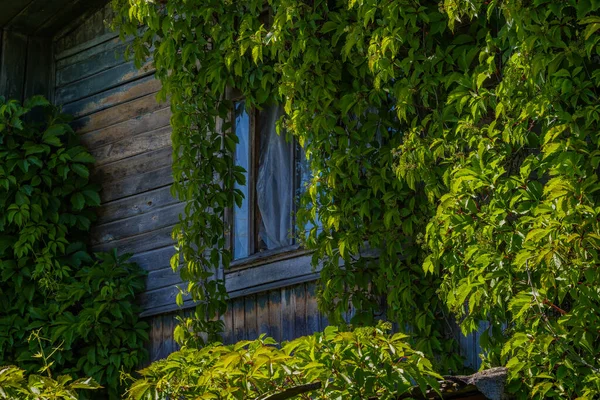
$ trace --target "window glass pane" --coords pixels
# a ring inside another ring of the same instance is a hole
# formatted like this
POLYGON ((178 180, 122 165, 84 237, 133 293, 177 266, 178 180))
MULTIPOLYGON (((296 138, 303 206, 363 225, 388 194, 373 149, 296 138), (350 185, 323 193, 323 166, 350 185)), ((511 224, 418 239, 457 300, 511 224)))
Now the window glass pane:
MULTIPOLYGON (((233 245, 234 259, 246 257, 250 255, 250 250, 249 246, 250 240, 250 226, 249 215, 250 215, 249 194, 248 185, 240 185, 236 183, 234 188, 241 190, 244 196, 241 207, 234 207, 233 216, 233 226, 234 234, 233 245)), ((244 168, 247 172, 245 172, 246 182, 249 182, 248 178, 248 171, 250 171, 250 145, 251 141, 250 126, 250 119, 245 109, 245 102, 238 102, 235 106, 235 131, 239 142, 236 147, 235 158, 235 164, 244 168)))
MULTIPOLYGON (((298 159, 296 167, 296 172, 299 177, 299 187, 297 188, 296 195, 298 198, 308 191, 308 187, 313 176, 310 167, 309 161, 306 157, 306 153, 304 149, 298 145, 299 149, 298 153, 299 153, 298 159)), ((309 220, 304 227, 305 234, 307 235, 315 225, 309 220)), ((317 232, 322 231, 322 226, 321 221, 318 220, 318 213, 317 216, 317 221, 318 227, 317 232)))
POLYGON ((280 106, 271 106, 265 108, 260 114, 259 118, 260 136, 260 153, 256 188, 257 204, 260 215, 258 246, 258 250, 270 250, 292 245, 292 213, 294 201, 293 147, 286 139, 285 134, 278 135, 276 131, 276 123, 283 111, 280 106))

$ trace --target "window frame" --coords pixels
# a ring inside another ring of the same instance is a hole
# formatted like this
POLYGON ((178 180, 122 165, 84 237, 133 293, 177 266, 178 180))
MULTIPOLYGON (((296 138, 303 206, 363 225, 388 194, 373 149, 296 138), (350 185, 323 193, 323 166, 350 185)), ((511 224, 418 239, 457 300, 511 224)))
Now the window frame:
MULTIPOLYGON (((259 251, 258 244, 260 225, 256 186, 260 161, 260 141, 259 110, 254 107, 250 110, 246 109, 249 119, 249 153, 250 171, 247 171, 248 200, 249 204, 249 234, 248 242, 249 255, 238 259, 234 258, 235 231, 234 226, 234 211, 237 206, 228 207, 225 213, 226 237, 226 245, 232 254, 232 260, 226 274, 245 269, 258 267, 276 262, 304 256, 312 253, 312 251, 304 249, 297 242, 295 237, 296 213, 299 207, 298 190, 301 184, 301 174, 297 167, 300 156, 300 148, 294 137, 289 145, 292 146, 290 159, 293 183, 292 196, 293 201, 290 222, 292 230, 292 244, 273 249, 259 251)), ((235 135, 236 129, 236 113, 235 104, 245 100, 243 95, 236 91, 231 91, 229 97, 233 105, 229 114, 231 125, 231 130, 235 135)))

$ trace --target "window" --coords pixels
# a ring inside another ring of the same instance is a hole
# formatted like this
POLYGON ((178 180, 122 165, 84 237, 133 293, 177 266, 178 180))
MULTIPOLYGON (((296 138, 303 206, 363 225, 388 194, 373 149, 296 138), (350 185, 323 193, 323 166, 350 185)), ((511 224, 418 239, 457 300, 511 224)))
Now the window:
POLYGON ((278 135, 276 131, 276 123, 282 114, 282 107, 276 105, 267 107, 260 111, 246 109, 244 100, 235 103, 234 128, 239 141, 235 155, 235 163, 246 170, 246 186, 236 185, 236 189, 241 190, 244 195, 244 199, 240 207, 234 207, 232 218, 233 227, 231 240, 234 260, 239 260, 261 252, 282 250, 294 245, 294 215, 298 197, 309 175, 306 161, 299 145, 286 139, 285 134, 278 135))

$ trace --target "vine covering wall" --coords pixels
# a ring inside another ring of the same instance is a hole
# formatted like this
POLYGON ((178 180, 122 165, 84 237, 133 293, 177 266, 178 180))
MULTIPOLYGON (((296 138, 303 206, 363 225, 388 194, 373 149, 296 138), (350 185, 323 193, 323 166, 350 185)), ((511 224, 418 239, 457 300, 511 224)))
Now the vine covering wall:
POLYGON ((285 114, 279 124, 306 148, 313 175, 298 222, 320 219, 324 230, 310 230, 305 245, 314 250, 314 262, 322 262, 320 305, 331 312, 334 323, 350 301, 359 311, 353 322, 369 324, 383 294, 387 299, 388 318, 412 326, 418 349, 438 355, 442 368, 457 368, 446 326, 455 317, 465 333, 476 329, 479 319, 492 322, 481 341, 487 351, 484 365, 506 364, 511 370, 510 390, 526 397, 592 397, 600 390, 598 250, 600 243, 598 179, 598 108, 600 3, 594 0, 442 0, 267 0, 229 1, 222 0, 188 1, 113 0, 121 33, 138 35, 132 49, 139 62, 152 55, 163 86, 162 97, 171 96, 176 192, 187 203, 186 216, 174 232, 183 265, 182 277, 191 282, 188 288, 197 302, 196 317, 177 331, 182 340, 198 338, 193 331, 216 333, 219 327, 205 322, 223 310, 225 293, 221 282, 208 279, 219 265, 228 266, 231 255, 225 246, 223 212, 241 199, 233 183, 243 183, 242 171, 232 168, 232 152, 236 143, 228 116, 232 106, 226 95, 228 87, 240 90, 249 106, 261 107, 272 102, 285 104, 285 114), (364 243, 381 251, 377 261, 361 256, 364 243), (138 34, 138 23, 149 28, 138 34))

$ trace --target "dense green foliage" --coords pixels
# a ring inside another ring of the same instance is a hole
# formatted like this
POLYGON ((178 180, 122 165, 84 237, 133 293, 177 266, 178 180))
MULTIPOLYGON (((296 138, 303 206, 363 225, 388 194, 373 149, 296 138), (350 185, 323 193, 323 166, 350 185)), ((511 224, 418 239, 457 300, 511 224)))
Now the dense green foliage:
POLYGON ((39 358, 32 357, 39 352, 38 343, 28 341, 30 334, 35 331, 48 340, 42 341, 42 349, 49 353, 56 347, 60 350, 53 352, 53 370, 61 374, 93 378, 105 386, 113 399, 118 397, 120 369, 129 371, 138 366, 147 354, 142 344, 147 338, 147 324, 138 320, 138 309, 134 304, 134 296, 144 288, 144 272, 135 264, 128 262, 128 256, 117 256, 116 252, 91 256, 82 242, 95 216, 92 207, 100 204, 97 188, 90 184, 88 167, 95 159, 78 143, 78 136, 67 123, 68 119, 42 98, 33 98, 22 106, 17 102, 0 99, 0 220, 0 364, 15 364, 29 372, 36 372, 41 367, 39 358))
POLYGON ((23 370, 13 366, 0 367, 0 399, 17 400, 74 400, 78 399, 78 390, 94 390, 100 387, 93 379, 87 378, 82 378, 74 381, 70 376, 60 376, 54 379, 50 376, 37 375, 33 374, 26 377, 23 370))
POLYGON ((350 301, 358 310, 355 323, 370 323, 382 295, 387 297, 387 316, 414 330, 417 349, 441 355, 446 367, 456 368, 456 359, 445 355, 453 348, 444 321, 456 317, 464 332, 475 330, 480 319, 492 322, 481 341, 487 353, 485 365, 507 364, 511 371, 511 391, 536 398, 595 398, 600 392, 600 282, 598 249, 600 245, 598 167, 600 163, 598 89, 600 85, 600 3, 596 0, 428 0, 267 0, 267 15, 262 15, 265 1, 181 0, 154 2, 143 0, 115 0, 121 34, 137 34, 133 49, 139 62, 152 54, 165 95, 171 96, 176 192, 188 202, 186 217, 175 231, 184 263, 182 274, 194 298, 202 303, 197 309, 197 331, 211 329, 205 322, 223 310, 223 286, 207 279, 219 265, 229 266, 230 254, 225 247, 223 211, 240 198, 232 186, 244 178, 231 165, 236 139, 230 128, 228 88, 238 89, 251 107, 276 102, 286 104, 281 126, 300 141, 310 157, 313 178, 298 223, 319 217, 324 229, 310 231, 305 245, 315 250, 314 260, 322 264, 320 301, 336 323, 350 301), (365 243, 381 252, 377 261, 362 256, 365 243), (149 29, 137 33, 140 22, 149 29))
POLYGON ((375 328, 360 328, 352 332, 340 332, 336 327, 330 326, 323 332, 291 341, 278 348, 274 340, 263 336, 254 341, 242 341, 234 345, 224 346, 217 344, 209 345, 201 349, 183 349, 141 371, 142 378, 134 381, 127 394, 129 400, 161 399, 259 399, 310 383, 319 382, 322 386, 307 393, 319 399, 392 399, 412 388, 416 383, 423 391, 428 387, 437 388, 439 375, 433 372, 431 363, 419 352, 414 351, 405 341, 407 336, 402 334, 389 335, 391 324, 381 324, 375 328))

